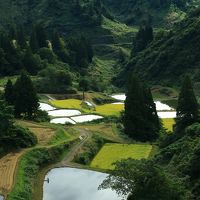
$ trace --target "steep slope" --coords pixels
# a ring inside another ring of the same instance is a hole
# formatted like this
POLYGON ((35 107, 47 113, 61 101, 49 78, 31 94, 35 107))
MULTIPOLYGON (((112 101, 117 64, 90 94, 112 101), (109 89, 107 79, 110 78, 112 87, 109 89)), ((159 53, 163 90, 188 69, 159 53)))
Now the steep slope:
POLYGON ((139 74, 143 79, 148 81, 154 84, 164 84, 179 85, 184 75, 187 73, 192 77, 193 81, 197 83, 200 82, 200 55, 199 57, 200 48, 199 44, 200 38, 200 10, 196 10, 193 14, 179 25, 177 28, 172 31, 165 33, 162 37, 154 39, 154 41, 145 50, 138 54, 132 56, 132 57, 124 72, 121 75, 121 80, 123 80, 126 75, 133 71, 139 74))
POLYGON ((117 0, 104 0, 104 3, 109 10, 116 19, 130 25, 139 25, 144 21, 148 21, 154 25, 159 26, 161 25, 166 27, 167 26, 165 25, 170 26, 184 18, 189 9, 198 5, 199 1, 200 0, 178 0, 180 1, 174 0, 139 0, 123 0, 125 1, 117 0))
POLYGON ((54 1, 50 0, 39 0, 35 1, 25 0, 20 1, 12 0, 8 0, 0 2, 0 9, 1 15, 0 24, 0 28, 4 29, 13 25, 21 25, 26 28, 29 36, 32 25, 39 23, 42 23, 46 31, 51 34, 54 29, 63 34, 64 37, 69 38, 70 36, 83 35, 88 38, 92 45, 94 50, 94 58, 90 68, 90 75, 94 81, 99 83, 93 85, 99 85, 100 82, 102 87, 94 88, 96 90, 104 90, 111 82, 114 75, 119 72, 122 64, 118 62, 120 57, 126 58, 129 56, 133 36, 137 30, 122 23, 115 21, 101 1, 97 0, 81 0, 77 1, 73 0, 63 0, 65 1, 58 0, 54 1))

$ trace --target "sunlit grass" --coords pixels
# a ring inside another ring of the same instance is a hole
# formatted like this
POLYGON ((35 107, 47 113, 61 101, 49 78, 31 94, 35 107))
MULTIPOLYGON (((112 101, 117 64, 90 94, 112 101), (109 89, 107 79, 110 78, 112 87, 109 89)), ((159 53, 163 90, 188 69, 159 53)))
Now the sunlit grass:
POLYGON ((69 109, 73 108, 74 109, 80 109, 78 110, 82 109, 81 102, 82 104, 82 101, 77 99, 68 99, 66 100, 54 100, 50 101, 50 104, 55 107, 60 108, 64 108, 69 109))
POLYGON ((105 105, 98 106, 97 105, 96 110, 95 112, 101 115, 109 116, 113 115, 114 116, 119 116, 121 111, 123 111, 124 107, 124 105, 120 104, 103 104, 105 105))
POLYGON ((124 109, 124 105, 120 104, 107 104, 96 106, 97 107, 93 110, 88 110, 82 107, 81 105, 82 101, 81 100, 73 99, 69 99, 65 100, 56 100, 50 101, 50 104, 55 107, 59 108, 72 109, 76 109, 84 111, 84 113, 92 113, 101 115, 106 116, 119 116, 121 111, 124 109))
POLYGON ((106 169, 114 169, 114 167, 113 163, 122 159, 132 158, 135 159, 146 159, 148 158, 150 154, 152 149, 152 145, 146 144, 111 144, 109 143, 105 145, 104 146, 92 161, 90 166, 95 168, 106 169))
POLYGON ((175 124, 175 120, 172 118, 168 118, 170 119, 162 119, 163 124, 164 128, 165 128, 169 131, 173 131, 173 125, 175 124))

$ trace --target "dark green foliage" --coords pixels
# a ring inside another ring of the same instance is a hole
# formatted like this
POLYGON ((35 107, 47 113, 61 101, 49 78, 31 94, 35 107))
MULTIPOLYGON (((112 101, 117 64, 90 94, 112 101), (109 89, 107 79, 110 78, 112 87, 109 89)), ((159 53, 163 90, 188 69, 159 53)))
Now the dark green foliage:
POLYGON ((188 199, 197 200, 200 194, 199 185, 199 152, 200 136, 199 138, 200 132, 200 126, 199 122, 194 124, 186 128, 185 133, 181 138, 174 141, 167 146, 161 149, 160 153, 155 157, 155 162, 161 165, 169 172, 178 178, 185 180, 184 184, 187 188, 192 194, 188 199))
POLYGON ((125 195, 129 194, 128 200, 132 200, 136 199, 141 200, 155 200, 159 199, 166 200, 186 200, 187 198, 185 189, 181 183, 176 180, 163 171, 162 168, 157 165, 151 161, 146 161, 144 160, 140 161, 130 159, 124 160, 116 163, 115 169, 107 179, 103 183, 100 187, 104 189, 109 187, 117 191, 117 193, 125 195))
POLYGON ((183 82, 183 83, 179 96, 177 109, 177 113, 175 129, 176 134, 180 134, 184 129, 186 127, 194 123, 199 121, 199 117, 198 108, 199 108, 196 97, 195 96, 190 78, 188 77, 190 76, 186 76, 183 82))
POLYGON ((49 122, 50 121, 50 117, 46 111, 38 110, 35 114, 35 115, 33 120, 37 122, 49 122))
POLYGON ((28 72, 33 75, 36 75, 39 70, 41 70, 42 66, 41 60, 39 56, 38 55, 34 55, 29 48, 25 53, 23 61, 24 67, 26 70, 28 72))
POLYGON ((53 64, 56 62, 56 56, 52 50, 48 48, 41 48, 38 52, 39 55, 42 60, 47 60, 48 63, 53 64))
POLYGON ((139 75, 143 80, 149 81, 153 84, 156 84, 171 85, 171 84, 180 86, 180 83, 184 75, 188 73, 193 81, 199 82, 199 77, 200 71, 199 62, 200 58, 198 52, 200 51, 199 40, 200 27, 199 24, 199 15, 197 16, 188 18, 185 20, 178 26, 171 31, 167 32, 160 38, 156 40, 156 39, 143 51, 136 56, 134 54, 129 63, 125 69, 124 73, 121 74, 123 80, 127 76, 133 71, 139 75))
POLYGON ((21 148, 30 147, 36 144, 37 142, 37 137, 27 129, 25 129, 19 126, 15 126, 10 130, 8 131, 11 132, 11 139, 10 137, 9 141, 4 141, 7 145, 11 145, 11 148, 21 148))
POLYGON ((8 80, 8 81, 5 87, 4 97, 6 101, 9 105, 13 105, 14 103, 14 98, 15 100, 14 93, 14 88, 11 80, 8 80))
POLYGON ((44 93, 42 92, 53 93, 67 93, 72 87, 72 82, 73 78, 71 73, 67 70, 59 67, 56 69, 53 68, 55 67, 48 67, 40 72, 39 77, 40 75, 40 79, 35 82, 35 83, 37 90, 38 91, 44 93))
POLYGON ((37 139, 35 135, 33 135, 30 131, 19 126, 15 126, 14 124, 14 120, 13 111, 12 107, 8 106, 2 101, 0 103, 0 145, 2 149, 3 147, 3 151, 8 151, 13 150, 17 148, 21 148, 30 147, 36 144, 37 143, 37 139))
POLYGON ((153 35, 153 28, 151 26, 147 25, 145 26, 141 26, 137 34, 135 40, 134 38, 133 46, 132 55, 134 55, 134 54, 139 52, 145 49, 149 43, 153 41, 154 36, 153 35))
POLYGON ((38 51, 39 47, 39 45, 36 33, 35 29, 33 29, 31 34, 29 44, 31 49, 33 53, 36 53, 38 51))
POLYGON ((154 140, 158 137, 158 133, 160 129, 160 125, 155 105, 152 98, 151 91, 147 88, 143 86, 135 75, 133 75, 128 85, 128 89, 127 96, 125 103, 124 123, 125 133, 131 137, 136 140, 145 141, 150 140, 154 140))
POLYGON ((82 164, 87 165, 91 162, 94 157, 103 146, 107 141, 103 138, 97 135, 93 135, 91 141, 88 141, 84 146, 82 150, 82 153, 78 154, 75 158, 75 161, 78 163, 82 164))
POLYGON ((87 78, 82 78, 79 83, 79 87, 83 92, 83 96, 82 100, 85 100, 85 93, 89 88, 90 84, 87 78))
POLYGON ((129 25, 139 25, 145 21, 146 22, 151 22, 153 25, 158 26, 165 26, 166 24, 166 19, 171 13, 172 12, 170 8, 173 7, 177 16, 181 13, 179 12, 184 12, 188 13, 191 6, 192 7, 193 7, 200 2, 196 1, 178 0, 133 0, 132 1, 128 0, 112 0, 108 1, 104 0, 104 4, 106 7, 110 12, 116 19, 125 23, 129 25))
POLYGON ((39 101, 35 89, 31 80, 29 76, 23 71, 20 76, 17 80, 14 87, 15 100, 14 104, 15 114, 16 117, 20 117, 24 116, 25 117, 32 118, 37 111, 39 106, 38 101, 39 101))
POLYGON ((39 23, 33 28, 35 28, 36 36, 39 47, 40 48, 47 47, 47 34, 44 27, 44 24, 40 23, 39 23))
POLYGON ((18 29, 17 36, 17 38, 16 38, 20 47, 23 49, 27 47, 26 39, 26 35, 24 30, 22 26, 18 29))

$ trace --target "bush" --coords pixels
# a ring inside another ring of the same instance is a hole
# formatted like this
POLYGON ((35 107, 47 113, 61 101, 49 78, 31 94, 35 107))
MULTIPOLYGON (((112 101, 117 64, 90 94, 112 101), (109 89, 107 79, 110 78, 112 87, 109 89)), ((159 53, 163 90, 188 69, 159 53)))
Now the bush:
POLYGON ((39 122, 49 122, 50 120, 50 118, 47 112, 46 111, 38 110, 35 115, 34 117, 34 121, 39 122))
POLYGON ((37 144, 37 137, 31 132, 27 129, 23 128, 19 126, 15 126, 11 131, 12 131, 12 138, 7 143, 7 144, 11 144, 13 148, 14 147, 19 148, 24 148, 33 146, 37 144))

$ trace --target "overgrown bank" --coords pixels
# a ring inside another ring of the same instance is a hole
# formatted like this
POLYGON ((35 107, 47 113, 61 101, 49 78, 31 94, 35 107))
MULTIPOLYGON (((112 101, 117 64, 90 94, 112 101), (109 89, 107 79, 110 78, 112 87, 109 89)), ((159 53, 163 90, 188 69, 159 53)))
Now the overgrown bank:
POLYGON ((53 163, 57 162, 61 159, 63 154, 67 152, 72 145, 77 141, 75 140, 68 142, 57 145, 50 147, 44 147, 38 148, 31 150, 23 156, 21 160, 20 160, 18 172, 16 176, 16 180, 15 185, 13 189, 10 193, 7 198, 7 200, 32 200, 33 198, 33 189, 34 180, 37 176, 40 170, 41 170, 45 167, 53 163))

